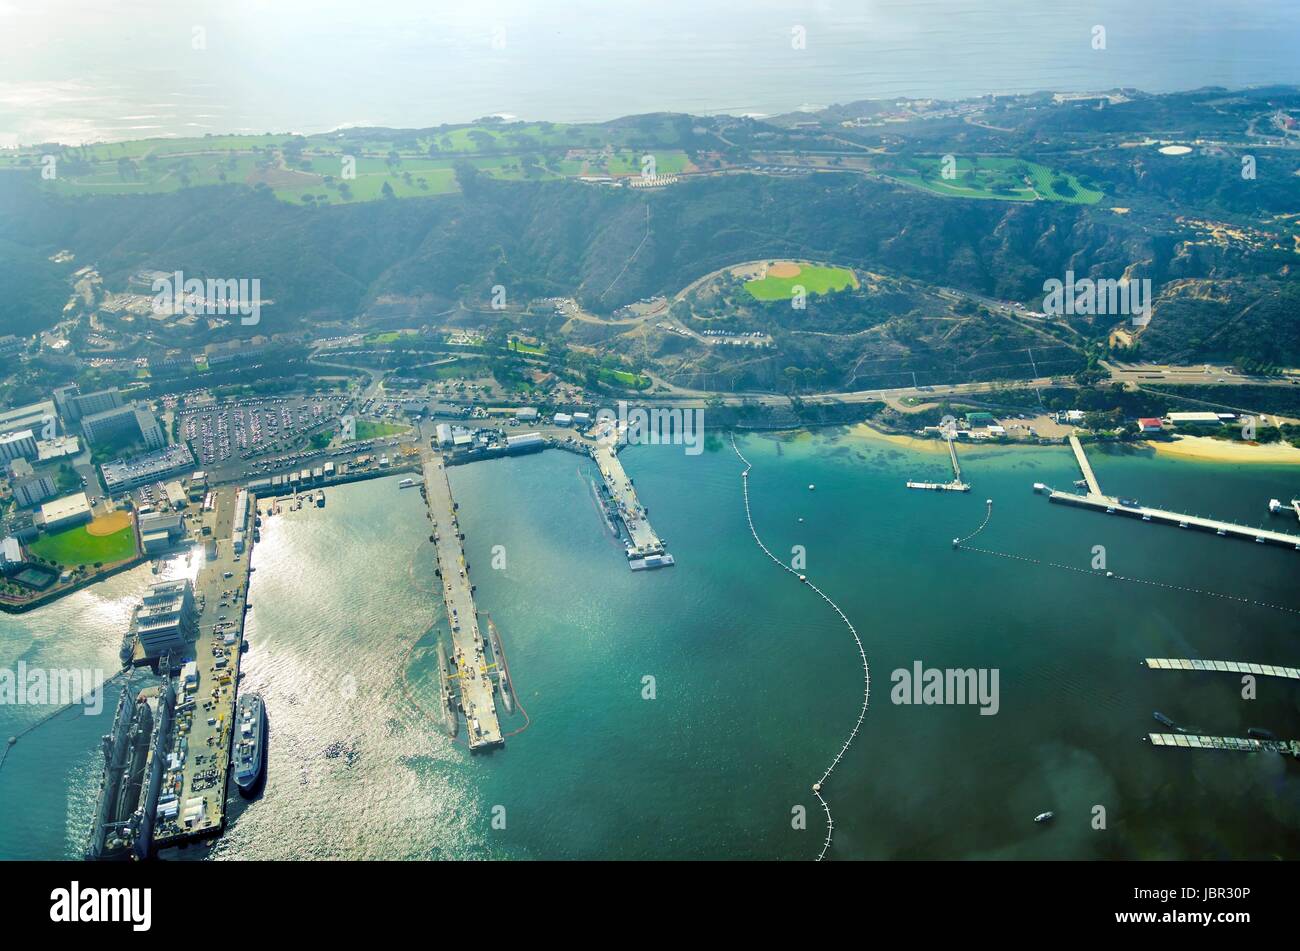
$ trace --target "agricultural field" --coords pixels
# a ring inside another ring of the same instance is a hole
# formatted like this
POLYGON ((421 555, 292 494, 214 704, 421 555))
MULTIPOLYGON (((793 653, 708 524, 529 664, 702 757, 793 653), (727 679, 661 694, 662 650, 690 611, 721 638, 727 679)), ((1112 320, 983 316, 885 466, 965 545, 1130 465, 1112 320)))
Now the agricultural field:
POLYGON ((37 556, 67 567, 75 567, 80 565, 111 564, 132 558, 136 553, 135 531, 129 513, 116 512, 87 523, 49 535, 43 535, 28 545, 29 550, 37 556))
POLYGON ((751 296, 760 301, 790 300, 795 286, 801 286, 810 294, 826 294, 858 287, 858 279, 851 269, 789 262, 774 262, 768 266, 764 277, 747 281, 744 286, 751 296))
POLYGON ((938 195, 992 200, 1015 201, 1046 200, 1080 204, 1096 204, 1103 196, 1101 192, 1085 186, 1074 176, 1037 163, 1012 157, 977 156, 957 158, 955 162, 955 176, 949 180, 943 177, 942 156, 918 156, 908 162, 909 171, 904 173, 892 172, 889 176, 900 182, 938 195))

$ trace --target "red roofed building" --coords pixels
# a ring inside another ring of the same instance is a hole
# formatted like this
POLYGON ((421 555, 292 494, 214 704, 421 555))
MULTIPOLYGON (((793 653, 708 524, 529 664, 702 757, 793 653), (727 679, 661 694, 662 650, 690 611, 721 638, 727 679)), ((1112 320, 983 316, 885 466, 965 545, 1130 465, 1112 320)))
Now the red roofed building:
POLYGON ((1139 418, 1138 423, 1139 431, 1144 433, 1155 432, 1163 432, 1162 421, 1158 418, 1139 418))

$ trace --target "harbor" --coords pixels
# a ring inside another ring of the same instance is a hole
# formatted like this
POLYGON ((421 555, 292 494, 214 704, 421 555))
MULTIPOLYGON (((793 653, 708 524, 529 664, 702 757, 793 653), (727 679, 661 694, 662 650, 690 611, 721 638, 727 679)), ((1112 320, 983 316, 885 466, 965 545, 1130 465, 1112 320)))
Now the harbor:
MULTIPOLYGON (((255 549, 241 693, 257 688, 267 698, 272 744, 265 796, 246 806, 230 783, 226 827, 220 838, 161 855, 188 860, 439 858, 474 861, 489 855, 583 859, 754 857, 806 861, 822 845, 822 810, 810 790, 855 722, 863 675, 849 632, 822 600, 765 561, 747 528, 736 458, 729 447, 700 457, 639 446, 619 455, 674 553, 710 553, 687 571, 644 576, 625 569, 591 498, 596 470, 572 453, 554 452, 449 470, 485 640, 489 612, 500 630, 516 692, 536 724, 517 737, 508 736, 524 719, 496 700, 507 747, 487 757, 468 754, 464 721, 454 744, 446 737, 430 626, 441 609, 423 498, 398 486, 404 475, 327 489, 327 506, 273 517, 255 549), (723 705, 735 725, 772 717, 770 741, 791 752, 781 763, 721 761, 713 744, 683 753, 679 735, 644 729, 644 717, 663 711, 669 682, 683 686, 672 701, 691 722, 709 723, 723 705), (682 644, 737 621, 746 627, 742 667, 721 680, 682 644), (787 813, 794 783, 809 809, 809 832, 791 836, 736 817, 736 806, 787 813), (620 790, 648 787, 683 826, 680 841, 659 838, 663 820, 618 809, 620 790), (778 692, 752 687, 790 675, 790 633, 821 618, 798 666, 826 673, 778 692), (630 673, 658 675, 659 704, 638 700, 625 678, 605 674, 630 648, 643 652, 630 673), (675 765, 718 775, 712 796, 683 798, 675 765), (510 809, 512 838, 460 817, 500 802, 510 809), (811 745, 808 707, 829 696, 823 743, 811 745), (588 778, 594 807, 569 815, 576 775, 588 778), (509 804, 537 801, 553 817, 539 828, 509 804), (491 546, 508 547, 510 571, 489 570, 491 546), (647 619, 644 582, 668 586, 647 619), (722 603, 687 596, 699 577, 722 603), (336 685, 347 672, 356 676, 356 695, 347 700, 336 685), (558 583, 557 564, 590 588, 558 583), (638 760, 616 754, 634 734, 638 760), (594 837, 592 828, 627 829, 627 835, 594 837), (329 758, 335 744, 359 755, 329 758), (750 795, 758 780, 774 794, 750 795), (585 738, 599 724, 604 742, 585 738)), ((997 717, 954 717, 937 738, 920 716, 898 716, 898 743, 851 750, 823 790, 835 815, 831 860, 912 849, 925 858, 978 857, 991 847, 989 835, 945 819, 944 841, 918 840, 913 827, 871 826, 871 817, 925 790, 913 808, 952 818, 993 809, 1033 785, 991 843, 1006 840, 1024 857, 1113 859, 1115 849, 1161 860, 1192 854, 1204 837, 1201 817, 1218 810, 1244 815, 1273 806, 1271 779, 1291 758, 1153 750, 1138 737, 1174 731, 1149 720, 1154 706, 1201 733, 1246 736, 1250 724, 1300 739, 1287 712, 1295 680, 1260 680, 1263 705, 1242 716, 1234 674, 1151 673, 1142 658, 1199 657, 1300 666, 1284 640, 1296 618, 1149 585, 1122 596, 1097 596, 1109 582, 956 556, 945 569, 952 585, 974 591, 980 605, 936 599, 914 565, 986 517, 977 497, 956 521, 947 503, 898 506, 900 482, 943 457, 872 442, 848 462, 836 450, 855 441, 822 433, 792 444, 741 433, 737 442, 756 467, 754 523, 768 545, 788 532, 811 552, 844 550, 846 535, 886 541, 852 548, 855 558, 817 558, 810 574, 860 630, 873 667, 891 665, 859 623, 914 629, 916 657, 937 657, 952 646, 942 633, 960 629, 972 653, 1000 650, 1027 675, 997 717), (1113 846, 1114 838, 1022 835, 1029 813, 1072 807, 1041 788, 1064 768, 1038 754, 1048 715, 1054 731, 1070 731, 1095 764, 1069 774, 1082 790, 1121 797, 1133 821, 1163 830, 1159 841, 1113 846), (998 764, 958 791, 941 782, 945 764, 914 755, 935 742, 988 754, 998 764), (1050 639, 1005 640, 1018 617, 1048 626, 1071 612, 1050 639), (1015 605, 989 589, 989 578, 1021 585, 1015 605), (861 493, 861 504, 840 508, 847 487, 861 493), (1168 631, 1199 632, 1193 642, 1169 641, 1168 631), (1168 620, 1135 626, 1138 609, 1168 620), (861 583, 864 565, 881 576, 870 588, 861 583), (1125 633, 1099 643, 1098 629, 1125 633), (797 488, 784 507, 781 485, 797 488)), ((73 800, 27 795, 68 762, 96 760, 118 696, 114 690, 99 721, 72 709, 18 742, 0 775, 6 854, 79 858, 64 840, 90 828, 98 770, 73 800)), ((1016 547, 1043 554, 1055 543, 1092 544, 1106 523, 1025 495, 1034 478, 1067 487, 1078 474, 1073 454, 1060 448, 986 451, 972 476, 995 502, 991 527, 968 544, 1005 539, 991 531, 1020 511, 1016 547)), ((1224 552, 1213 587, 1270 602, 1289 559, 1262 546, 1224 544, 1131 525, 1128 558, 1173 581, 1205 569, 1205 550, 1224 552)), ((146 566, 13 623, 18 635, 44 624, 68 632, 61 640, 14 637, 10 665, 35 642, 46 667, 84 665, 104 615, 86 608, 105 596, 130 606, 153 577, 146 566)), ((1129 456, 1094 460, 1097 475, 1194 512, 1199 471, 1179 461, 1129 456)), ((1242 522, 1274 494, 1269 472, 1225 472, 1220 490, 1241 506, 1219 513, 1242 522)), ((1271 823, 1225 823, 1220 836, 1237 855, 1266 857, 1280 846, 1271 823)), ((887 674, 874 713, 890 715, 887 674)))
POLYGON ((483 634, 479 623, 469 571, 462 544, 462 535, 443 457, 430 450, 423 455, 424 491, 435 545, 438 571, 452 642, 451 671, 446 676, 459 692, 459 705, 466 719, 469 748, 474 751, 502 745, 504 740, 494 697, 495 685, 490 672, 483 634))

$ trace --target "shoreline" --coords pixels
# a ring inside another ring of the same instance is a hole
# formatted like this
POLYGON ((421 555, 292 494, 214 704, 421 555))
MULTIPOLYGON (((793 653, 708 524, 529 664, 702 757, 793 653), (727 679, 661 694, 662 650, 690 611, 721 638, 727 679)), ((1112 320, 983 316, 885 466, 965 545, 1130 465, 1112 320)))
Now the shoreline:
MULTIPOLYGON (((847 428, 849 437, 876 442, 884 442, 897 447, 918 452, 944 456, 948 455, 946 441, 938 438, 923 438, 908 434, 888 433, 876 428, 868 422, 849 424, 847 428)), ((1017 450, 1027 448, 1061 448, 1058 444, 1042 444, 1035 442, 998 443, 989 441, 968 441, 959 440, 957 444, 962 454, 975 453, 997 449, 1017 450)))
POLYGON ((1148 441, 1144 443, 1158 455, 1174 459, 1183 459, 1206 462, 1287 465, 1300 465, 1300 449, 1284 442, 1263 444, 1254 444, 1217 439, 1205 436, 1178 436, 1172 441, 1148 441))

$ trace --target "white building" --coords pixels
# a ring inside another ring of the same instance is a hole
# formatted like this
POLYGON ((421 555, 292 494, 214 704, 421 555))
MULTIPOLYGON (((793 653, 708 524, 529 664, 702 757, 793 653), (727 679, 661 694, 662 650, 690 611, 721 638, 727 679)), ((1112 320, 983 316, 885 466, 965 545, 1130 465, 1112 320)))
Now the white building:
POLYGON ((41 508, 41 516, 47 531, 52 532, 89 521, 91 517, 91 507, 86 492, 79 492, 44 504, 41 508))
POLYGON ((138 434, 147 449, 154 450, 162 449, 166 444, 165 437, 153 413, 143 406, 125 405, 82 417, 82 431, 89 444, 93 446, 125 433, 133 436, 138 434))
POLYGON ((14 432, 0 436, 0 461, 7 461, 22 458, 37 458, 39 454, 36 437, 33 430, 28 429, 14 432))
POLYGON ((123 402, 119 392, 115 387, 86 394, 81 394, 77 386, 73 384, 55 390, 53 396, 65 423, 75 422, 86 416, 97 414, 122 406, 123 402))
POLYGON ((17 565, 23 561, 23 555, 20 542, 16 537, 10 536, 0 540, 0 568, 4 568, 10 565, 17 565))
POLYGON ((147 657, 156 657, 168 649, 184 648, 197 632, 198 613, 195 604, 192 584, 188 578, 154 583, 143 597, 135 619, 136 636, 147 657))
POLYGON ((54 496, 57 490, 55 483, 48 475, 37 475, 26 460, 20 458, 10 461, 10 483, 13 494, 20 507, 31 507, 54 496))
POLYGON ((537 409, 532 407, 524 407, 516 410, 515 414, 515 418, 522 421, 532 421, 537 419, 539 414, 537 409))
POLYGON ((147 455, 135 457, 128 461, 117 461, 104 464, 100 467, 106 487, 111 494, 126 490, 192 469, 194 461, 192 453, 186 444, 178 443, 147 455))
POLYGON ((0 411, 0 434, 26 429, 41 430, 43 436, 45 426, 53 424, 56 418, 56 407, 52 399, 27 405, 8 410, 0 411))
POLYGON ((80 441, 77 436, 63 435, 46 440, 37 440, 38 462, 44 462, 51 461, 69 456, 74 456, 80 453, 80 441))
POLYGON ((574 422, 573 418, 570 414, 560 413, 554 413, 553 420, 554 424, 558 426, 569 426, 574 422))
POLYGON ((1174 425, 1187 424, 1219 425, 1222 421, 1219 414, 1210 412, 1170 412, 1164 419, 1174 425))
POLYGON ((546 443, 540 433, 534 432, 507 437, 507 452, 514 453, 537 451, 545 448, 546 443))

